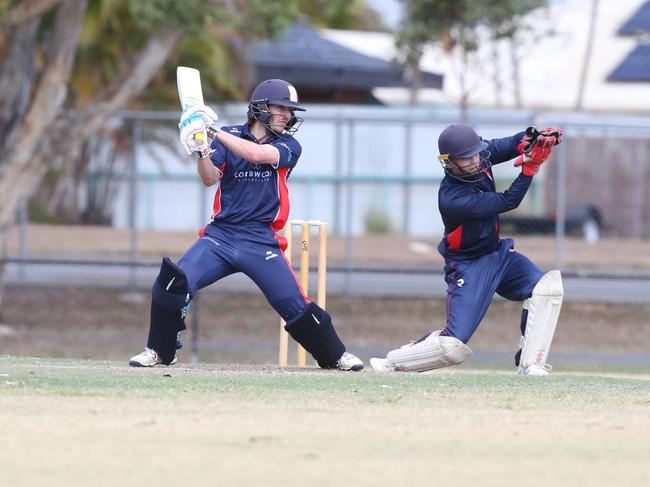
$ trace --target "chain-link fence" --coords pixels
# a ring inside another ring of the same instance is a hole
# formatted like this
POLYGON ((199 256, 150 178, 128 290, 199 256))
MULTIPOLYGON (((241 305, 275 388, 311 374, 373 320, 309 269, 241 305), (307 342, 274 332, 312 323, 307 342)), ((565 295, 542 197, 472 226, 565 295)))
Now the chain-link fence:
MULTIPOLYGON (((437 191, 444 172, 436 160, 438 134, 449 123, 457 121, 455 112, 428 109, 323 106, 310 108, 297 137, 303 147, 302 158, 289 179, 292 218, 328 221, 331 233, 330 270, 344 276, 329 288, 346 293, 373 293, 372 288, 415 295, 441 286, 418 281, 417 274, 435 274, 439 284, 442 261, 435 248, 444 231, 437 207, 437 191), (365 282, 353 282, 353 273, 375 273, 365 282), (395 287, 396 274, 406 276, 405 283, 395 287)), ((486 139, 512 135, 530 125, 563 127, 566 136, 535 180, 521 207, 501 216, 501 236, 514 236, 518 247, 544 269, 560 268, 570 275, 623 275, 641 278, 650 274, 650 199, 646 196, 650 177, 650 118, 525 112, 474 112, 468 122, 486 139)), ((86 206, 104 205, 103 212, 110 216, 111 226, 101 229, 101 237, 92 237, 93 229, 76 229, 78 236, 57 251, 57 238, 29 236, 45 229, 28 228, 24 208, 10 240, 8 278, 17 282, 35 277, 44 282, 93 282, 113 285, 148 286, 161 254, 177 257, 191 242, 195 231, 209 221, 215 189, 203 187, 195 172, 195 160, 181 152, 177 139, 176 113, 123 113, 118 124, 127 136, 118 139, 128 147, 113 152, 121 163, 93 164, 78 196, 86 206), (71 265, 78 260, 91 260, 83 270, 72 271, 71 265), (75 244, 94 238, 98 240, 74 251, 75 244), (110 266, 100 267, 107 255, 114 261, 110 266), (94 272, 101 276, 93 280, 88 276, 94 272), (183 244, 170 244, 180 238, 183 244)), ((506 189, 519 171, 508 163, 493 168, 498 189, 506 189)), ((223 125, 242 123, 246 107, 234 104, 220 111, 223 125)))

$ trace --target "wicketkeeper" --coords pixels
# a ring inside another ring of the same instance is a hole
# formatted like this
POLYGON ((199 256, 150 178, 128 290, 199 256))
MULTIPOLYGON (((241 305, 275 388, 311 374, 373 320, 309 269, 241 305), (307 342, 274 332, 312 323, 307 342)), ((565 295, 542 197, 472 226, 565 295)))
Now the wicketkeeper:
POLYGON ((296 88, 284 80, 272 79, 261 82, 252 93, 248 107, 248 120, 245 124, 218 128, 215 124, 218 115, 206 105, 194 105, 182 112, 180 122, 180 140, 188 154, 198 154, 198 175, 206 186, 217 186, 211 222, 200 230, 198 240, 175 264, 169 257, 165 257, 152 291, 150 328, 145 351, 130 359, 130 366, 170 365, 177 361, 178 334, 185 328, 184 319, 190 301, 197 291, 233 273, 242 272, 249 276, 262 291, 271 305, 285 321, 288 333, 314 357, 320 367, 355 371, 363 369, 363 363, 345 349, 334 328, 329 314, 306 296, 284 254, 288 242, 277 233, 285 226, 289 212, 289 199, 287 179, 301 156, 301 146, 293 136, 303 120, 295 115, 295 111, 306 111, 298 102, 296 88), (214 139, 209 146, 208 134, 214 139))
POLYGON ((381 372, 406 371, 423 371, 460 363, 473 354, 467 344, 487 311, 495 292, 508 300, 523 301, 520 345, 515 357, 515 364, 520 375, 546 376, 551 368, 546 362, 558 319, 563 298, 563 288, 560 272, 556 270, 544 273, 525 256, 515 251, 513 239, 501 239, 499 235, 499 214, 515 209, 522 201, 540 167, 550 155, 553 147, 562 142, 562 131, 558 128, 549 128, 540 131, 533 127, 513 136, 485 141, 468 125, 454 124, 445 128, 438 139, 439 159, 445 172, 438 194, 439 209, 445 227, 444 236, 437 249, 445 259, 445 280, 448 286, 446 303, 447 315, 445 327, 388 353, 386 358, 371 358, 373 370, 381 372), (512 160, 522 171, 505 192, 496 192, 491 166, 512 160))

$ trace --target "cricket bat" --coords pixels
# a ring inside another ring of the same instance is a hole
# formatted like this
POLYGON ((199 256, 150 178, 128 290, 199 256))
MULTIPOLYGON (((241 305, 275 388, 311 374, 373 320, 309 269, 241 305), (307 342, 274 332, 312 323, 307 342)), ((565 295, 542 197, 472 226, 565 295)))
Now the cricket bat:
MULTIPOLYGON (((183 110, 193 105, 204 104, 201 84, 200 73, 197 69, 183 66, 178 66, 176 71, 177 79, 177 85, 180 102, 183 110)), ((203 135, 200 133, 196 133, 194 138, 197 143, 203 143, 203 135)))

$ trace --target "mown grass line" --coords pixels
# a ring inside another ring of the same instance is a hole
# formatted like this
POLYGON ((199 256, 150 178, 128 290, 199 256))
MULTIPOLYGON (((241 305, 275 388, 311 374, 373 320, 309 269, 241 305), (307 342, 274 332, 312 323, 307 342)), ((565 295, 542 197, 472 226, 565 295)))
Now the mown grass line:
POLYGON ((296 394, 303 395, 325 393, 365 397, 369 400, 401 396, 416 395, 450 399, 455 396, 460 398, 477 397, 489 402, 517 397, 519 404, 526 403, 566 404, 615 402, 622 405, 628 403, 650 403, 650 381, 643 378, 609 376, 577 373, 555 374, 545 378, 527 378, 499 372, 446 369, 426 374, 379 374, 369 371, 358 373, 346 373, 315 369, 301 370, 293 369, 283 370, 272 367, 226 366, 203 364, 178 367, 157 367, 153 369, 130 368, 121 362, 0 356, 0 389, 5 392, 74 395, 106 395, 117 396, 129 394, 166 395, 177 393, 212 394, 236 393, 262 400, 272 394, 296 394))

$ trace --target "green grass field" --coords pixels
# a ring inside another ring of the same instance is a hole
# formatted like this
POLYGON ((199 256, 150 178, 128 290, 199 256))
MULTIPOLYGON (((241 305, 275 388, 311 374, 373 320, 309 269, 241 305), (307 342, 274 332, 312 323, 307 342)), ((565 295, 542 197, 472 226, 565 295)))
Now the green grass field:
POLYGON ((222 486, 503 486, 641 486, 650 484, 650 377, 641 375, 555 374, 547 378, 523 378, 505 372, 444 369, 425 374, 382 375, 368 371, 358 373, 202 364, 167 368, 131 369, 120 362, 0 357, 0 419, 2 438, 0 486, 130 486, 155 485, 222 486))

